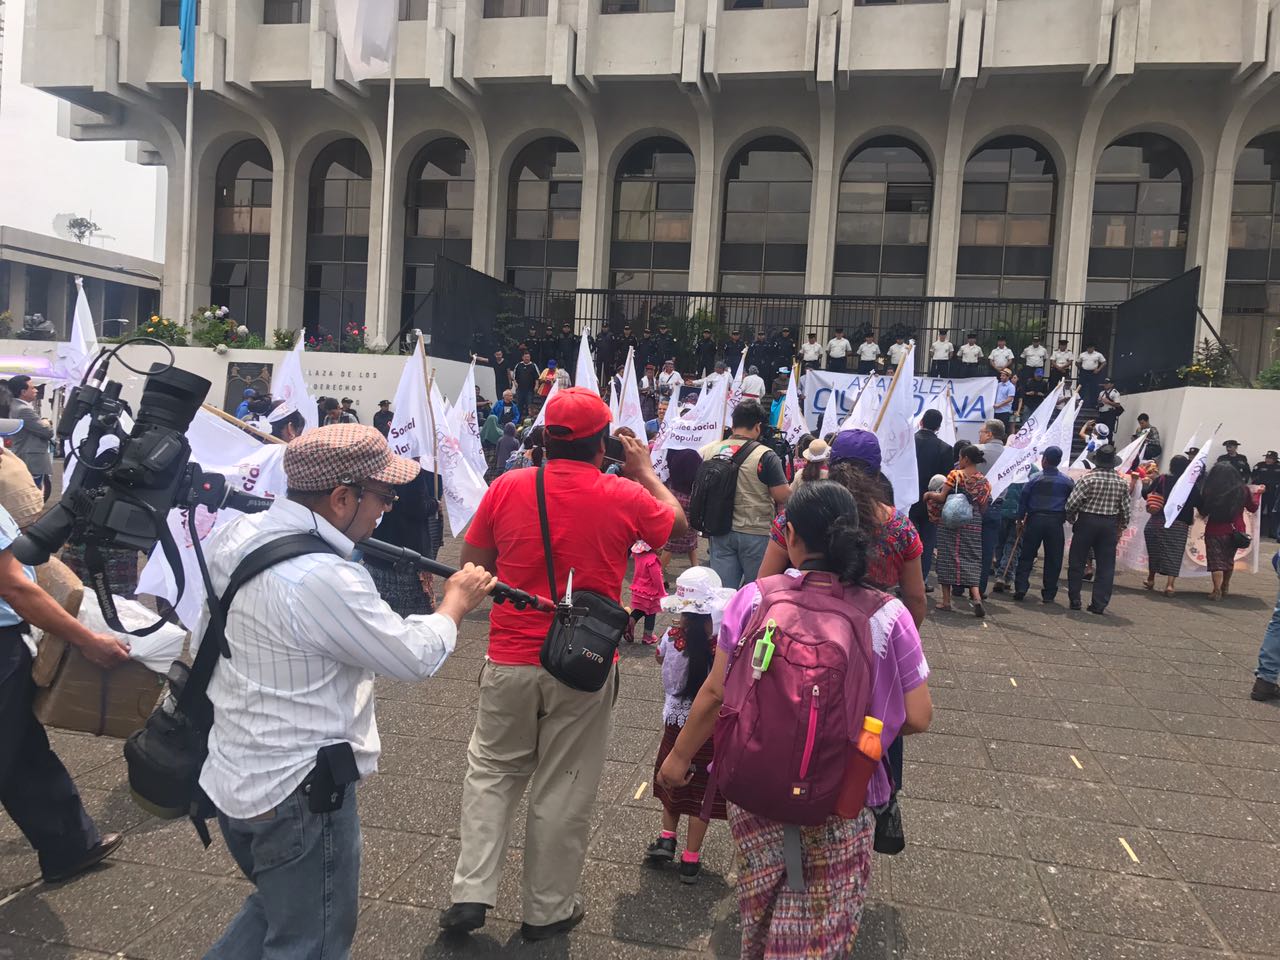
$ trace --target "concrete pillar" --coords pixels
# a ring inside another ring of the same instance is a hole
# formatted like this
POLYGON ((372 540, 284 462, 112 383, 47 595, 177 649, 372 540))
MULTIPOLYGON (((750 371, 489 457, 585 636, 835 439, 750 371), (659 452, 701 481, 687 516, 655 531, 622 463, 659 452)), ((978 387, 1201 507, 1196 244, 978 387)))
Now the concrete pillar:
POLYGON ((704 91, 694 90, 689 94, 697 117, 699 136, 695 151, 696 164, 688 289, 699 292, 715 290, 718 259, 719 214, 722 185, 719 178, 720 167, 715 136, 714 116, 711 103, 704 91))
POLYGON ((577 286, 581 288, 601 288, 605 286, 603 274, 608 257, 604 255, 607 232, 608 184, 607 159, 602 156, 598 128, 590 99, 580 92, 571 91, 566 94, 572 101, 581 121, 583 133, 582 141, 583 165, 577 273, 577 286))
MULTIPOLYGON (((817 149, 813 158, 813 177, 805 291, 810 294, 827 294, 831 291, 835 237, 836 209, 839 193, 839 165, 836 155, 835 132, 835 84, 819 83, 817 93, 818 98, 819 132, 817 149)), ((823 318, 808 318, 824 322, 823 318)))
POLYGON ((8 303, 5 307, 12 315, 12 325, 14 333, 21 330, 26 305, 27 293, 27 265, 19 262, 9 262, 9 298, 8 303))
POLYGON ((45 316, 53 325, 59 339, 66 339, 74 306, 74 296, 71 292, 73 286, 71 276, 64 272, 51 270, 49 275, 48 292, 45 316))
POLYGON ((958 249, 958 236, 964 166, 967 159, 964 147, 965 121, 974 86, 972 80, 959 80, 951 95, 946 137, 934 183, 934 214, 931 227, 929 266, 926 287, 926 295, 948 297, 954 295, 958 249))

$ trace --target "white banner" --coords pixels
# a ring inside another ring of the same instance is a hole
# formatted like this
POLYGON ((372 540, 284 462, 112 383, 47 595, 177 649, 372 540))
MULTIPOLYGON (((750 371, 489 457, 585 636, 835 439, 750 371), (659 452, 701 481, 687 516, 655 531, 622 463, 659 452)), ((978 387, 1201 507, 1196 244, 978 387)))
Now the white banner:
POLYGON ((722 437, 724 428, 724 411, 730 383, 727 378, 722 378, 703 393, 696 407, 684 418, 679 418, 672 422, 670 435, 665 446, 668 450, 681 449, 700 449, 707 444, 722 437))
MULTIPOLYGON (((884 399, 879 423, 875 430, 881 449, 881 471, 893 486, 895 506, 903 512, 909 511, 921 496, 915 451, 914 424, 915 406, 908 377, 903 374, 884 399)), ((905 360, 909 363, 911 354, 909 350, 905 360)))
MULTIPOLYGON (((945 393, 950 385, 954 420, 958 427, 969 426, 968 434, 975 435, 977 426, 991 417, 994 406, 997 379, 993 377, 958 379, 926 377, 913 377, 914 417, 918 417, 937 395, 945 393)), ((805 387, 807 422, 811 430, 818 428, 827 407, 834 395, 842 422, 846 419, 860 390, 870 377, 873 383, 867 388, 870 410, 876 410, 892 379, 887 376, 865 375, 812 370, 806 374, 805 387)))
POLYGON ((77 296, 69 342, 59 342, 56 349, 57 357, 53 367, 55 376, 60 377, 71 387, 79 384, 99 351, 99 346, 92 314, 84 291, 82 278, 76 277, 77 296))
POLYGON ((805 416, 800 407, 798 396, 798 388, 795 368, 793 367, 788 377, 788 381, 783 403, 779 429, 790 446, 794 446, 808 429, 805 416))
POLYGON ((598 394, 600 393, 598 378, 595 369, 594 357, 590 349, 588 332, 585 327, 582 332, 575 370, 574 385, 586 388, 598 394))
POLYGON ((1027 419, 1020 430, 1010 439, 1005 451, 988 474, 992 500, 998 499, 1010 485, 1024 483, 1029 478, 1032 467, 1037 464, 1044 449, 1049 445, 1050 425, 1057 401, 1062 393, 1061 381, 1027 419))
POLYGON ((620 427, 628 427, 636 438, 643 442, 648 438, 641 406, 637 380, 634 363, 634 348, 629 348, 624 370, 617 419, 613 424, 610 433, 614 432, 620 427))
POLYGON ((476 472, 482 477, 488 468, 479 429, 476 407, 475 362, 473 358, 456 402, 448 413, 450 430, 459 439, 461 451, 476 472))
POLYGON ((1209 454, 1212 448, 1214 439, 1212 435, 1177 481, 1167 497, 1164 512, 1166 528, 1172 526, 1190 498, 1196 483, 1205 472, 1209 454))
MULTIPOLYGON (((920 422, 925 411, 936 408, 942 416, 942 424, 937 432, 938 437, 947 444, 954 447, 958 439, 956 428, 954 409, 950 401, 949 394, 945 391, 934 395, 929 399, 921 413, 915 419, 916 430, 920 429, 920 422)), ((834 409, 834 405, 828 404, 828 409, 834 409)))
POLYGON ((303 432, 318 426, 319 422, 317 405, 308 390, 306 378, 303 373, 301 362, 305 337, 300 330, 295 348, 286 353, 284 359, 275 369, 271 384, 271 394, 273 399, 282 400, 289 404, 302 415, 304 422, 303 432))

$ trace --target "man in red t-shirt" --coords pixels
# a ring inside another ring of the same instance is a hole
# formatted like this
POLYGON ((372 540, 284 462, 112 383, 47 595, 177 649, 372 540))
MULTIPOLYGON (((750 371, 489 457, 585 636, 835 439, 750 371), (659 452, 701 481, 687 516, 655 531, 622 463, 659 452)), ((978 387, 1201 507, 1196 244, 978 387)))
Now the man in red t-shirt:
MULTIPOLYGON (((442 928, 461 933, 479 928, 495 902, 511 818, 528 785, 529 796, 524 859, 522 932, 526 939, 543 939, 572 929, 586 913, 577 892, 590 832, 590 817, 606 753, 618 675, 596 693, 580 692, 560 683, 539 666, 539 654, 553 615, 495 605, 491 610, 488 658, 482 672, 477 722, 470 740, 462 806, 461 849, 452 888, 453 905, 440 916, 442 928)), ((570 569, 575 590, 591 590, 619 600, 630 548, 639 539, 657 546, 685 533, 688 524, 680 505, 653 472, 646 444, 632 437, 620 437, 626 453, 622 477, 601 473, 611 413, 597 394, 584 388, 565 388, 548 402, 545 423, 545 489, 556 584, 549 584, 537 505, 535 469, 516 470, 500 476, 487 491, 467 532, 461 561, 482 563, 505 583, 541 595, 563 596, 570 569)))

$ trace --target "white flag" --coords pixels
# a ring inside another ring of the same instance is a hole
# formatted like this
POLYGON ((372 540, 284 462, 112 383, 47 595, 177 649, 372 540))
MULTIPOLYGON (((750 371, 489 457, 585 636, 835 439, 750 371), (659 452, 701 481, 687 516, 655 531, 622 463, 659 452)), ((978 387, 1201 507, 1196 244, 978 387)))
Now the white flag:
POLYGON ((1216 435, 1215 431, 1176 482, 1172 490, 1167 497, 1164 509, 1165 527, 1171 527, 1188 502, 1196 483, 1205 472, 1209 454, 1216 435))
POLYGON ((1022 449, 1033 446, 1047 429, 1052 419, 1063 390, 1063 381, 1059 381, 1050 394, 1041 401, 1036 408, 1023 422, 1019 430, 1007 441, 1007 448, 1022 449))
POLYGON ((1121 473, 1127 473, 1138 459, 1140 454, 1146 443, 1146 439, 1149 431, 1144 430, 1125 447, 1117 453, 1117 471, 1121 473))
MULTIPOLYGON (((283 468, 283 455, 287 445, 280 443, 262 443, 243 431, 202 409, 197 412, 186 434, 194 461, 207 472, 224 474, 232 489, 257 496, 276 497, 286 495, 287 483, 283 468)), ((205 606, 205 591, 194 550, 185 510, 173 509, 166 520, 180 554, 185 582, 182 596, 178 599, 176 579, 158 543, 139 576, 138 592, 163 597, 171 603, 184 626, 194 631, 205 606)), ((196 530, 202 545, 213 531, 242 515, 238 510, 227 508, 211 513, 203 507, 196 507, 196 530)))
POLYGON ((1065 406, 1057 415, 1045 432, 1045 441, 1041 449, 1042 451, 1051 446, 1056 446, 1062 451, 1064 458, 1070 455, 1073 438, 1076 432, 1075 423, 1083 401, 1077 395, 1071 397, 1065 406))
POLYGON ((789 376, 786 390, 784 397, 779 429, 790 446, 794 446, 807 431, 807 425, 799 403, 795 369, 793 365, 789 376))
POLYGON ((454 417, 446 408, 446 403, 437 385, 432 382, 427 401, 431 409, 436 431, 436 453, 446 512, 452 536, 459 537, 474 515, 487 489, 482 473, 477 472, 465 455, 458 435, 452 428, 454 417))
POLYGON ((685 417, 670 422, 671 432, 666 441, 666 450, 687 449, 700 449, 708 443, 722 438, 724 433, 724 411, 730 385, 728 378, 720 378, 703 393, 694 409, 685 417))
POLYGON ((882 404, 879 422, 874 431, 881 447, 881 471, 893 486, 895 506, 900 510, 907 511, 920 499, 919 481, 914 434, 914 409, 915 405, 913 379, 910 373, 910 348, 899 369, 903 371, 896 379, 882 404))
POLYGON ((332 0, 340 42, 353 77, 360 81, 373 77, 389 76, 394 55, 398 18, 398 0, 332 0))
POLYGON ((840 427, 840 432, 857 429, 872 430, 880 404, 877 394, 878 385, 876 375, 870 374, 867 378, 852 407, 849 415, 840 427))
POLYGON ((590 349, 588 331, 584 328, 582 332, 580 345, 578 353, 574 381, 574 385, 592 390, 598 395, 600 391, 598 379, 595 368, 594 359, 590 349))
MULTIPOLYGON (((744 398, 743 383, 747 352, 747 348, 743 347, 739 363, 728 393, 726 407, 730 413, 744 398)), ((706 385, 704 381, 703 390, 705 394, 706 385)))
POLYGON ((1038 464, 1044 449, 1049 445, 1047 441, 1050 423, 1058 400, 1062 392, 1061 381, 1023 423, 1022 427, 1009 441, 1004 452, 995 463, 987 476, 991 486, 991 501, 998 499, 1009 486, 1026 482, 1030 477, 1032 468, 1038 464))
POLYGON ((53 366, 53 375, 63 380, 68 387, 78 385, 85 376, 99 351, 99 346, 92 314, 84 291, 82 277, 76 277, 77 297, 69 342, 57 344, 57 358, 53 366))
POLYGON ((449 411, 447 416, 450 421, 450 430, 459 440, 462 452, 475 471, 482 477, 488 468, 481 438, 476 407, 475 360, 473 359, 468 370, 456 402, 449 411))
POLYGON ((954 410, 949 389, 933 395, 921 411, 921 416, 916 418, 915 425, 917 430, 921 428, 920 424, 925 412, 931 409, 938 410, 942 417, 942 422, 937 432, 937 436, 949 445, 954 447, 958 439, 957 434, 954 410))
POLYGON ((669 468, 667 462, 667 455, 668 443, 671 437, 675 423, 679 420, 679 405, 672 399, 668 403, 662 420, 659 425, 659 430, 651 445, 651 463, 659 479, 665 482, 669 475, 669 468))
POLYGON ((304 335, 300 332, 294 349, 286 353, 284 359, 274 371, 271 384, 271 394, 273 399, 286 401, 302 414, 304 422, 303 432, 319 426, 318 406, 309 393, 301 364, 301 359, 304 349, 304 335))
POLYGON ((611 429, 615 430, 619 427, 629 427, 641 442, 647 441, 647 432, 641 406, 637 380, 634 367, 634 348, 629 348, 624 370, 617 417, 611 429))
POLYGON ((435 472, 434 449, 434 436, 431 426, 431 412, 429 411, 425 379, 425 358, 422 344, 419 340, 412 355, 406 359, 394 398, 394 411, 388 433, 388 442, 393 454, 416 460, 424 469, 435 472))
POLYGON ((840 431, 839 413, 837 395, 835 390, 829 390, 828 401, 823 413, 817 436, 823 439, 840 431))
POLYGON ((553 378, 551 387, 531 427, 543 426, 545 423, 545 418, 547 407, 551 399, 556 395, 560 388, 560 383, 558 378, 553 378))

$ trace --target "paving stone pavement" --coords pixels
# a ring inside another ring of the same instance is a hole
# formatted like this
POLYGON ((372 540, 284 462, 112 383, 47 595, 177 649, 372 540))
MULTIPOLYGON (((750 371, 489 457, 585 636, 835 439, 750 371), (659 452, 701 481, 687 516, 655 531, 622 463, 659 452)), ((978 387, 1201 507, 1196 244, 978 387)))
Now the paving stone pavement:
MULTIPOLYGON (((956 613, 931 615, 922 632, 931 667, 935 714, 932 732, 908 740, 903 807, 909 846, 899 857, 877 857, 856 960, 1207 960, 1224 957, 1276 957, 1280 926, 1280 706, 1247 699, 1261 634, 1275 601, 1276 581, 1267 566, 1259 575, 1236 577, 1237 596, 1211 605, 1204 580, 1183 580, 1176 599, 1143 592, 1136 575, 1123 574, 1108 617, 994 597, 985 623, 956 613)), ((738 956, 732 846, 723 824, 713 824, 705 847, 703 880, 693 888, 640 864, 642 851, 659 827, 659 808, 648 789, 661 723, 661 677, 647 647, 623 649, 623 683, 583 881, 588 917, 575 933, 552 944, 523 945, 518 936, 523 811, 518 814, 498 904, 483 932, 462 943, 439 939, 436 920, 447 898, 457 847, 461 783, 484 649, 485 620, 476 616, 438 677, 418 685, 379 680, 377 712, 384 748, 381 773, 360 788, 365 844, 357 960, 511 956, 615 960, 738 956)), ((119 742, 54 731, 55 746, 79 783, 89 809, 104 830, 126 830, 126 843, 109 864, 61 888, 41 886, 34 858, 9 819, 0 817, 0 960, 185 960, 202 956, 248 890, 220 843, 204 852, 187 824, 151 820, 129 801, 119 742)))

